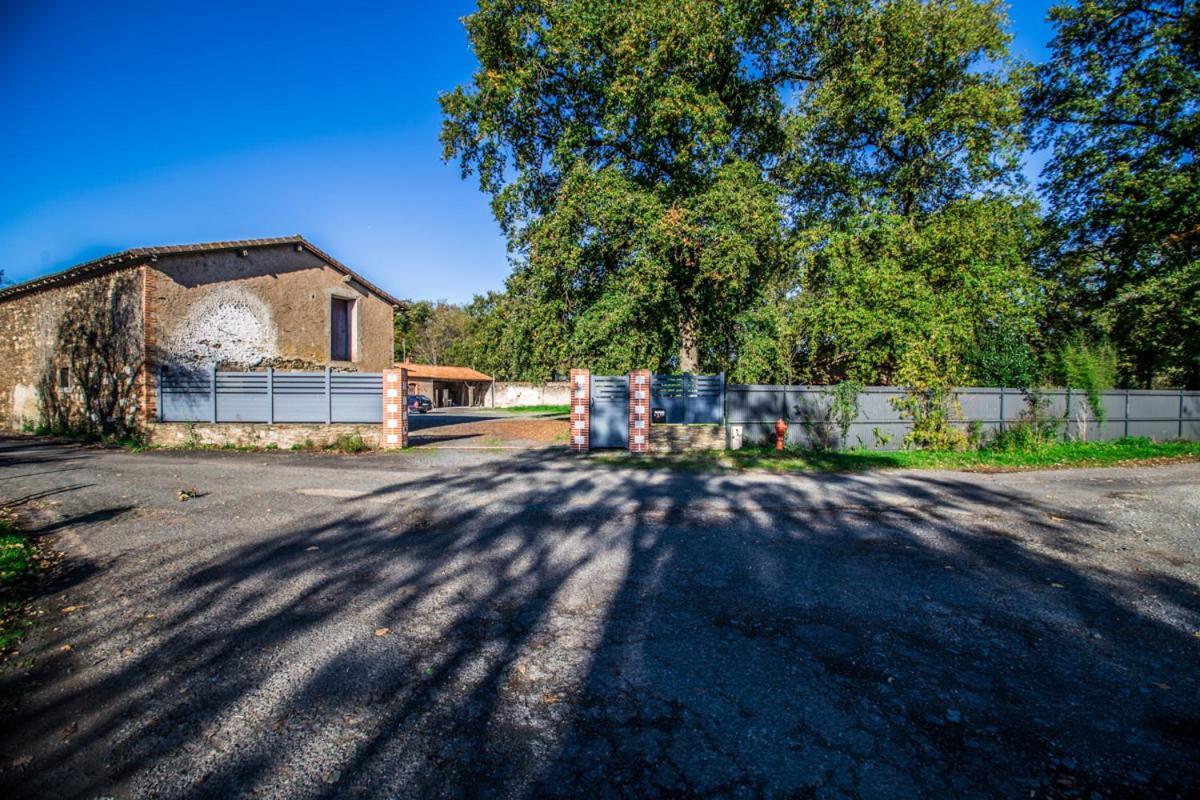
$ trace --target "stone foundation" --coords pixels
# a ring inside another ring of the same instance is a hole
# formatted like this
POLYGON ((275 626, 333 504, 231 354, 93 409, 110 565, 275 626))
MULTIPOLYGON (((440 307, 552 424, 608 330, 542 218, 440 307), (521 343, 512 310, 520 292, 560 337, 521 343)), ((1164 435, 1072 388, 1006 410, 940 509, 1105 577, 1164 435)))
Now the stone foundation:
POLYGON ((321 447, 332 444, 341 436, 352 437, 358 434, 370 448, 382 447, 382 427, 376 424, 311 424, 289 423, 280 424, 250 423, 159 423, 148 426, 147 433, 151 444, 168 447, 199 446, 245 446, 265 448, 271 444, 281 449, 291 449, 293 445, 321 447))
POLYGON ((673 453, 708 450, 725 450, 725 434, 722 426, 713 424, 653 424, 650 429, 650 453, 673 453))

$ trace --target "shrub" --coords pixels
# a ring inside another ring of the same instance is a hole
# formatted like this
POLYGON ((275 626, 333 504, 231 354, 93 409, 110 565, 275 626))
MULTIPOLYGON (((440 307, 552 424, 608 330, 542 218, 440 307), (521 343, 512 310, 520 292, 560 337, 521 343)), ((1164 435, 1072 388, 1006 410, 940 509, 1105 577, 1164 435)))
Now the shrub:
POLYGON ((1006 425, 1005 429, 997 432, 988 445, 988 449, 1009 452, 1033 452, 1054 444, 1058 441, 1058 421, 1048 414, 1048 400, 1037 390, 1026 390, 1026 409, 1018 419, 1006 425))
POLYGON ((965 432, 954 426, 953 421, 958 417, 957 402, 951 389, 939 387, 921 390, 911 389, 905 396, 892 400, 893 404, 905 418, 912 420, 913 428, 905 437, 905 446, 920 449, 958 451, 968 449, 969 439, 965 432))
POLYGON ((325 449, 346 453, 358 453, 366 451, 370 449, 360 434, 356 432, 353 434, 341 434, 325 449))
POLYGON ((1066 387, 1085 390, 1089 405, 1095 420, 1103 422, 1105 417, 1101 393, 1115 385, 1117 370, 1117 361, 1115 352, 1111 346, 1105 342, 1093 343, 1081 337, 1075 337, 1060 348, 1053 361, 1053 378, 1066 387))

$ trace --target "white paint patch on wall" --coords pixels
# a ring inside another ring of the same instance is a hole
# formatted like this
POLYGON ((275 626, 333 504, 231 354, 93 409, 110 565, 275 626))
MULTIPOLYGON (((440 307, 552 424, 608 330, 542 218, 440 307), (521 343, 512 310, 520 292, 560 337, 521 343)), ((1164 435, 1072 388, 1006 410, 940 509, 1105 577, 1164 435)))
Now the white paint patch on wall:
POLYGON ((183 319, 175 321, 165 337, 166 360, 170 363, 199 366, 215 363, 233 367, 248 368, 269 362, 278 356, 277 333, 268 305, 253 293, 242 286, 228 285, 213 289, 195 302, 183 319))
POLYGON ((23 384, 16 384, 13 389, 12 396, 12 419, 21 422, 37 420, 39 416, 38 399, 38 392, 35 386, 23 384))

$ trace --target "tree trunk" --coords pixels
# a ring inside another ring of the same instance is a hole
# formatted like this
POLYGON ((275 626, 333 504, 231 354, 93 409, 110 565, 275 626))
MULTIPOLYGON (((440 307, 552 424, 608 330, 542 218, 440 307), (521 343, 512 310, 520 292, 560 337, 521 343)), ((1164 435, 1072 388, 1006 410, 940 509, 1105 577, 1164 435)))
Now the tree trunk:
POLYGON ((680 373, 693 373, 699 371, 699 346, 697 341, 694 318, 688 315, 681 321, 680 332, 679 369, 680 373))

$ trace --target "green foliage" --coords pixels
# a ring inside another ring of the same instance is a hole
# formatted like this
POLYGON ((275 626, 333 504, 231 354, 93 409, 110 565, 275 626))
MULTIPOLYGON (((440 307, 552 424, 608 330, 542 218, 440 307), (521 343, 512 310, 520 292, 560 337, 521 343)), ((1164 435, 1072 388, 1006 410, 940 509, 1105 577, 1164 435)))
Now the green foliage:
POLYGON ((840 434, 840 441, 844 447, 851 426, 860 413, 859 398, 865 387, 862 383, 855 381, 841 381, 829 390, 830 402, 830 415, 838 427, 840 434))
POLYGON ((1055 290, 1052 321, 1059 330, 1109 337, 1118 350, 1122 376, 1142 386, 1169 383, 1200 389, 1200 266, 1200 170, 1197 149, 1200 144, 1200 53, 1200 3, 1171 0, 1089 0, 1055 6, 1049 16, 1057 34, 1051 44, 1051 60, 1039 69, 1037 83, 1029 93, 1028 104, 1041 136, 1039 143, 1053 146, 1053 156, 1043 173, 1055 236, 1049 243, 1045 268, 1055 290))
POLYGON ((466 365, 467 349, 464 344, 469 334, 472 318, 468 311, 459 306, 442 301, 435 302, 423 301, 410 301, 394 315, 394 344, 396 361, 404 359, 416 363, 466 365))
POLYGON ((1026 389, 1036 385, 1040 377, 1041 369, 1039 358, 1030 343, 1028 333, 1007 326, 985 323, 979 327, 974 345, 966 350, 965 359, 971 385, 994 387, 1012 387, 1026 389))
POLYGON ((324 449, 348 454, 354 454, 364 452, 370 449, 369 445, 365 441, 360 433, 356 432, 352 434, 343 433, 338 435, 333 442, 327 445, 324 449))
POLYGON ((521 314, 508 320, 529 349, 517 369, 528 377, 586 364, 596 371, 621 371, 634 367, 713 370, 723 367, 737 337, 732 323, 784 264, 781 210, 776 187, 767 178, 764 159, 779 139, 779 100, 770 27, 787 21, 785 11, 772 5, 718 3, 712 0, 513 4, 504 0, 481 0, 478 11, 464 20, 479 66, 470 83, 442 97, 444 156, 458 159, 465 173, 477 172, 518 263, 506 291, 518 300, 521 314))
POLYGON ((1036 388, 1025 391, 1026 408, 1017 420, 1007 423, 1004 429, 997 432, 987 446, 991 450, 1002 452, 1035 452, 1050 446, 1059 440, 1059 421, 1048 414, 1048 401, 1036 388))
POLYGON ((944 383, 1034 386, 1047 344, 1073 332, 1113 341, 1123 382, 1200 384, 1200 192, 1196 2, 1089 0, 1053 9, 1052 61, 1034 71, 1010 57, 1007 19, 1000 0, 837 0, 825 3, 723 3, 711 0, 556 3, 483 0, 464 24, 479 66, 469 82, 442 97, 444 155, 478 177, 510 246, 514 267, 503 291, 475 299, 455 333, 455 360, 504 379, 544 380, 578 365, 616 374, 631 369, 725 371, 736 381, 836 383, 845 380, 919 387, 944 383), (1051 206, 1046 220, 1024 186, 1020 168, 1028 131, 1054 148, 1044 187, 1051 206))
POLYGON ((694 471, 711 470, 765 470, 784 473, 822 471, 840 472, 893 469, 1016 470, 1106 466, 1143 461, 1160 462, 1166 460, 1194 461, 1200 458, 1200 442, 1153 442, 1144 438, 1130 437, 1104 443, 1056 442, 1034 450, 1004 450, 991 448, 950 452, 925 450, 884 451, 862 450, 837 451, 825 449, 810 450, 790 448, 780 455, 767 448, 750 448, 734 451, 693 452, 679 455, 632 458, 625 456, 593 456, 594 460, 623 467, 664 468, 694 471))
POLYGON ((867 383, 900 384, 929 381, 950 373, 961 385, 971 377, 964 363, 988 341, 994 329, 1008 330, 1013 337, 1027 339, 1035 333, 1040 292, 1026 259, 1036 222, 1033 206, 1005 201, 967 199, 911 220, 892 215, 863 220, 823 237, 824 244, 808 261, 791 313, 798 344, 801 377, 811 383, 834 383, 847 377, 867 383), (923 365, 932 371, 923 373, 914 366, 923 365), (930 343, 937 347, 931 358, 930 343))
POLYGON ((1117 367, 1116 356, 1111 346, 1105 343, 1095 344, 1077 336, 1063 345, 1055 355, 1053 366, 1053 379, 1062 385, 1074 389, 1081 389, 1086 392, 1090 408, 1096 420, 1103 422, 1106 416, 1102 401, 1102 392, 1115 386, 1117 367))
POLYGON ((953 424, 961 415, 957 413, 957 403, 952 391, 945 387, 930 387, 923 389, 915 389, 892 401, 903 417, 912 421, 912 429, 905 435, 905 447, 942 451, 958 451, 967 449, 970 444, 969 435, 953 424))
POLYGON ((0 657, 12 650, 32 625, 33 611, 30 605, 39 572, 47 563, 47 554, 17 529, 11 517, 0 511, 0 657))

